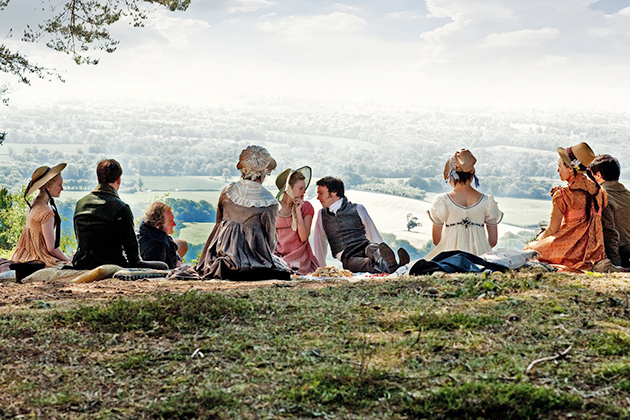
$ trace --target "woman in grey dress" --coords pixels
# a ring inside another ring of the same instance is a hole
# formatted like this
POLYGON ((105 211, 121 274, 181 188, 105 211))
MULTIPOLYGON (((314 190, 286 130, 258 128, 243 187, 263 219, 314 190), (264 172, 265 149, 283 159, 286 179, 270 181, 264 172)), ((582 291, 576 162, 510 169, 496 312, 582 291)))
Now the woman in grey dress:
POLYGON ((251 281, 255 280, 274 279, 289 280, 291 272, 285 262, 273 254, 277 240, 275 227, 278 210, 278 200, 261 185, 264 179, 276 166, 276 162, 265 148, 258 146, 249 146, 241 152, 237 168, 241 170, 242 179, 226 187, 222 192, 218 201, 216 224, 207 241, 200 256, 199 262, 188 272, 204 279, 221 279, 251 281))

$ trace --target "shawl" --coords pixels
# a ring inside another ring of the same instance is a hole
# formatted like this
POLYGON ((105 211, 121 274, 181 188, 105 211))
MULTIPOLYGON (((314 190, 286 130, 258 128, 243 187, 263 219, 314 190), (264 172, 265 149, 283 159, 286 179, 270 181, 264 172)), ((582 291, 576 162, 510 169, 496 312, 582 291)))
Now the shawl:
POLYGON ((230 184, 224 191, 228 198, 238 205, 245 207, 267 207, 279 204, 276 198, 259 183, 254 181, 242 179, 237 182, 230 184))

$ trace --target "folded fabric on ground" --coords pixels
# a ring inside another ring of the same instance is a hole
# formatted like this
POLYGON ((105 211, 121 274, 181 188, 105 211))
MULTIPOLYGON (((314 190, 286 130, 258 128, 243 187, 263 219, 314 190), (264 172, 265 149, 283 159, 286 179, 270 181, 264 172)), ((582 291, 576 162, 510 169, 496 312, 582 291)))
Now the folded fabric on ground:
POLYGON ((74 279, 73 282, 78 284, 83 283, 88 283, 101 280, 108 278, 112 278, 117 272, 123 270, 121 266, 113 264, 105 264, 107 265, 102 265, 91 270, 81 270, 81 275, 74 279))
POLYGON ((479 256, 487 261, 509 267, 511 269, 517 269, 522 267, 530 260, 535 258, 539 255, 537 251, 533 250, 518 250, 502 248, 499 248, 481 255, 479 256))
POLYGON ((494 263, 471 253, 455 250, 457 251, 449 251, 441 252, 429 261, 422 259, 410 263, 409 275, 422 275, 431 274, 438 271, 449 273, 462 273, 466 272, 479 273, 487 270, 503 272, 509 270, 509 266, 494 263))
POLYGON ((359 272, 357 273, 351 273, 351 275, 346 275, 342 276, 332 275, 328 276, 322 275, 315 275, 312 273, 305 275, 298 275, 293 278, 297 279, 310 280, 319 281, 342 280, 346 280, 351 283, 360 281, 371 278, 388 278, 392 276, 386 273, 377 273, 359 272))
POLYGON ((61 264, 57 266, 41 269, 26 277, 22 281, 23 283, 40 282, 53 281, 58 280, 65 279, 77 276, 84 272, 84 270, 64 269, 61 264))

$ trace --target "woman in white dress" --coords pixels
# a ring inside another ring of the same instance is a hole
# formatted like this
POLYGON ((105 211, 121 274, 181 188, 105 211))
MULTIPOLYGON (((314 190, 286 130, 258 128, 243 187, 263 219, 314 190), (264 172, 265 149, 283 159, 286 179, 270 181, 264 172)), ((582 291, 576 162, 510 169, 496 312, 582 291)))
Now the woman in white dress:
POLYGON ((428 213, 433 224, 432 237, 436 247, 425 256, 424 260, 430 260, 443 251, 459 250, 478 255, 488 252, 496 245, 498 239, 497 226, 502 220, 503 215, 493 197, 479 192, 472 187, 472 181, 478 187, 478 180, 475 174, 474 165, 477 161, 470 151, 461 148, 447 161, 444 172, 444 177, 452 187, 452 191, 436 196, 428 213))

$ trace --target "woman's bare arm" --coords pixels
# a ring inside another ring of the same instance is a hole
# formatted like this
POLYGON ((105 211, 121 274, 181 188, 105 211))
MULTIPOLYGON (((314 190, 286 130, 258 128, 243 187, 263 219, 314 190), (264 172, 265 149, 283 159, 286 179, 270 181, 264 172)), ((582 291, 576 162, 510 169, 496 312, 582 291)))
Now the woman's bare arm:
POLYGON ((438 245, 441 239, 443 227, 443 225, 441 225, 433 224, 432 235, 432 237, 434 245, 438 245))
POLYGON ((488 240, 491 247, 497 246, 496 245, 498 241, 498 230, 497 225, 486 225, 486 227, 488 235, 488 240))
POLYGON ((48 252, 60 260, 65 261, 71 261, 60 249, 55 247, 55 240, 54 221, 54 217, 45 222, 42 226, 42 231, 48 252))

